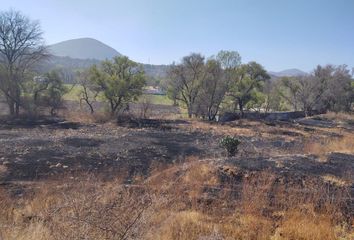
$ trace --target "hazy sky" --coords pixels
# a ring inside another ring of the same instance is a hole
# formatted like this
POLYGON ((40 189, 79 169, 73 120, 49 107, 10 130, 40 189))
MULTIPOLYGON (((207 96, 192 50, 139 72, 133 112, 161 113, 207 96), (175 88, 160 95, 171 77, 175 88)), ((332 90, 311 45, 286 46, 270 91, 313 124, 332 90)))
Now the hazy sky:
POLYGON ((354 68, 354 0, 173 0, 16 0, 1 0, 0 9, 7 10, 11 8, 21 11, 32 19, 36 19, 40 21, 47 44, 50 44, 74 38, 85 37, 95 38, 113 47, 118 51, 136 61, 155 64, 169 64, 192 52, 199 52, 207 56, 213 55, 220 50, 237 50, 241 55, 244 62, 254 60, 260 63, 269 70, 277 71, 289 68, 297 68, 307 71, 311 70, 318 64, 346 64, 354 68))

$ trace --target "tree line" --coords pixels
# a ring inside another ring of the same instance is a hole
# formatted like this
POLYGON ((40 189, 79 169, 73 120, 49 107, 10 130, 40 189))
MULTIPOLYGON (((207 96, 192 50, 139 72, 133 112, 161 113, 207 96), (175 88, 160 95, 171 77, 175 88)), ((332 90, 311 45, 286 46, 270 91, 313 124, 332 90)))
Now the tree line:
MULTIPOLYGON (((242 117, 247 110, 265 112, 273 111, 298 110, 304 111, 308 115, 314 112, 337 111, 353 111, 354 89, 353 72, 345 65, 333 66, 335 65, 317 66, 311 73, 304 76, 293 77, 273 78, 269 75, 262 65, 256 62, 242 63, 240 54, 235 51, 221 51, 214 56, 207 58, 196 52, 182 58, 181 62, 172 64, 168 69, 167 80, 163 85, 168 95, 176 105, 180 105, 186 108, 189 117, 195 116, 214 121, 221 112, 239 112, 242 117)), ((91 113, 95 113, 94 102, 99 98, 107 103, 112 117, 130 108, 129 103, 137 100, 142 93, 147 81, 152 82, 146 76, 141 65, 124 56, 119 56, 75 73, 69 72, 64 69, 59 69, 40 75, 37 70, 43 62, 48 60, 50 56, 44 43, 43 34, 38 23, 31 20, 19 12, 11 11, 0 12, 0 91, 8 106, 10 115, 19 115, 21 109, 28 112, 35 112, 42 108, 49 109, 51 114, 55 115, 63 103, 63 95, 71 90, 63 82, 72 82, 73 78, 80 87, 79 96, 80 102, 86 103, 91 113)))
POLYGON ((253 62, 242 64, 240 54, 234 51, 220 51, 217 55, 206 59, 200 54, 194 53, 184 57, 180 63, 172 65, 169 72, 168 95, 174 100, 175 104, 182 103, 187 109, 189 118, 193 116, 214 120, 220 111, 225 112, 239 112, 242 118, 245 110, 262 112, 277 111, 302 111, 307 115, 315 113, 330 111, 344 111, 349 112, 353 110, 354 96, 354 81, 352 77, 354 70, 351 72, 346 65, 333 66, 335 65, 318 66, 309 74, 303 76, 272 78, 259 63, 253 62))
POLYGON ((169 95, 172 99, 182 102, 186 106, 189 117, 198 116, 211 120, 215 120, 222 104, 226 100, 233 105, 233 110, 239 109, 243 116, 244 110, 248 103, 255 99, 262 86, 262 84, 270 78, 265 69, 259 64, 255 62, 250 62, 246 64, 241 64, 241 58, 238 52, 234 51, 221 51, 216 55, 206 60, 204 56, 194 53, 183 58, 181 63, 172 65, 169 72, 170 79, 169 84, 169 95))

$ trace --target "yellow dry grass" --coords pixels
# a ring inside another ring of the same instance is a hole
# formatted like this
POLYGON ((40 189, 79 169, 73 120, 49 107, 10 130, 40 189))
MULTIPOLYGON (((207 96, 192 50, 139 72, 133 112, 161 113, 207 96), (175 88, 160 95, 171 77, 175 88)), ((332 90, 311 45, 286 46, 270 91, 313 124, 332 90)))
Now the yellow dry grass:
POLYGON ((326 215, 321 215, 314 212, 306 212, 304 213, 298 210, 293 210, 286 213, 282 222, 278 230, 277 239, 300 239, 323 240, 333 240, 338 239, 335 232, 335 228, 331 222, 331 218, 326 215))
POLYGON ((190 124, 186 125, 183 125, 181 128, 191 131, 207 132, 213 134, 235 135, 244 136, 250 136, 254 134, 254 133, 255 132, 250 129, 242 127, 242 125, 238 126, 223 125, 217 124, 213 124, 198 120, 193 119, 189 120, 190 124))
POLYGON ((313 142, 315 141, 310 142, 305 145, 304 152, 309 154, 313 154, 317 155, 321 157, 321 159, 325 160, 326 155, 333 152, 348 153, 354 153, 354 134, 347 133, 341 138, 328 138, 326 139, 321 142, 313 142))
POLYGON ((228 198, 221 194, 218 198, 218 202, 225 202, 233 201, 236 207, 225 212, 220 204, 213 203, 206 209, 196 201, 190 202, 192 198, 196 199, 202 194, 200 185, 222 186, 218 174, 218 169, 215 165, 191 160, 187 165, 175 165, 162 169, 147 181, 141 180, 140 184, 127 189, 122 185, 121 180, 105 182, 89 177, 81 181, 56 181, 50 182, 35 191, 32 197, 28 196, 18 200, 14 199, 4 190, 0 190, 0 239, 40 240, 69 238, 74 239, 124 239, 121 235, 110 232, 110 227, 117 232, 124 230, 130 223, 137 209, 144 207, 145 211, 139 220, 130 231, 130 238, 166 240, 235 239, 268 239, 279 240, 292 239, 315 240, 331 240, 340 237, 350 240, 350 226, 343 227, 341 218, 337 216, 340 210, 335 203, 316 195, 304 199, 294 191, 285 199, 277 199, 280 195, 270 201, 269 194, 275 182, 275 176, 268 172, 261 172, 257 175, 247 176, 244 180, 241 192, 242 198, 237 201, 228 198), (319 201, 326 207, 321 210, 314 207, 319 201), (148 196, 150 204, 140 200, 148 196), (290 203, 287 199, 293 199, 290 203))
POLYGON ((63 111, 62 115, 64 116, 66 120, 74 122, 87 123, 85 124, 100 123, 104 123, 108 122, 112 120, 112 116, 108 113, 104 112, 99 112, 91 114, 83 111, 71 112, 73 111, 63 111))
POLYGON ((342 122, 351 122, 349 121, 353 122, 354 120, 354 114, 347 113, 341 112, 335 113, 337 112, 329 112, 327 113, 319 116, 321 116, 331 120, 334 120, 342 122))

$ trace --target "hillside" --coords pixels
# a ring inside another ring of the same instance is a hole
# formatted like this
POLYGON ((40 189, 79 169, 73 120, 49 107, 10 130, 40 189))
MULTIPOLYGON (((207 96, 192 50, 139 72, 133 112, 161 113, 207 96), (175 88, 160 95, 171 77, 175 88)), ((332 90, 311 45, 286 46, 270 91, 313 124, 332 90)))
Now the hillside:
MULTIPOLYGON (((99 64, 100 60, 110 59, 115 56, 123 55, 113 48, 95 39, 89 38, 81 38, 79 39, 74 39, 65 41, 49 46, 49 50, 53 55, 40 69, 41 72, 45 72, 57 68, 64 68, 74 72, 75 70, 88 68, 94 64, 99 64)), ((165 78, 168 70, 168 65, 162 65, 142 64, 147 76, 154 79, 149 79, 149 84, 154 84, 155 79, 165 78)), ((271 71, 267 72, 274 78, 277 78, 287 76, 302 76, 307 74, 307 73, 298 69, 289 69, 278 72, 271 71)))
MULTIPOLYGON (((65 41, 52 45, 48 46, 49 50, 52 55, 53 56, 38 68, 39 72, 46 72, 55 69, 66 69, 71 72, 75 72, 76 70, 83 69, 87 68, 95 64, 99 64, 101 60, 110 59, 115 56, 119 56, 123 55, 111 47, 95 39, 89 38, 81 38, 79 39, 74 39, 65 41)), ((168 66, 169 65, 162 65, 142 64, 147 76, 151 78, 158 79, 165 78, 168 66)))
POLYGON ((49 50, 53 55, 63 57, 67 57, 79 59, 92 59, 103 60, 112 58, 112 57, 121 55, 120 53, 111 47, 95 39, 89 38, 81 38, 77 39, 74 39, 61 42, 49 46, 49 50))
POLYGON ((269 71, 268 73, 273 76, 278 77, 283 77, 288 76, 286 77, 302 76, 307 75, 307 73, 301 70, 297 69, 288 69, 278 72, 269 71))

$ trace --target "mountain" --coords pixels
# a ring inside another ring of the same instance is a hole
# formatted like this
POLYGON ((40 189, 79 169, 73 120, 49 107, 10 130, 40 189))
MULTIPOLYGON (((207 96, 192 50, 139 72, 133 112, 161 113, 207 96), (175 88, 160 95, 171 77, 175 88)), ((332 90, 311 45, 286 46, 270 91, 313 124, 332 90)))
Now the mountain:
MULTIPOLYGON (((81 38, 77 39, 74 39, 61 42, 48 46, 49 51, 54 55, 41 67, 40 72, 46 72, 54 69, 63 68, 73 73, 77 70, 87 68, 95 64, 99 64, 103 60, 112 58, 115 56, 120 56, 123 55, 111 47, 95 39, 89 38, 81 38)), ((146 74, 149 77, 148 82, 152 84, 165 78, 167 74, 168 65, 162 65, 142 64, 146 74)), ((275 79, 280 77, 289 76, 305 76, 307 73, 298 69, 287 69, 287 70, 276 72, 269 71, 268 73, 275 79)))
POLYGON ((74 39, 61 42, 48 46, 49 52, 55 56, 64 57, 68 57, 76 59, 94 59, 101 60, 110 59, 115 56, 120 56, 121 54, 117 51, 111 47, 95 39, 89 38, 80 38, 78 39, 74 39))
POLYGON ((305 72, 298 69, 286 69, 288 70, 284 70, 279 72, 275 72, 269 71, 268 73, 273 76, 278 77, 283 77, 287 76, 288 77, 303 76, 309 74, 305 72))
MULTIPOLYGON (((73 74, 80 69, 85 69, 95 64, 98 65, 102 60, 111 59, 116 56, 120 56, 123 55, 111 47, 95 39, 89 38, 81 38, 77 39, 74 39, 61 42, 48 46, 49 52, 53 55, 36 69, 43 73, 56 69, 65 69, 73 74)), ((148 77, 148 84, 154 85, 155 82, 165 78, 168 70, 168 65, 162 65, 142 64, 145 72, 148 77)))

